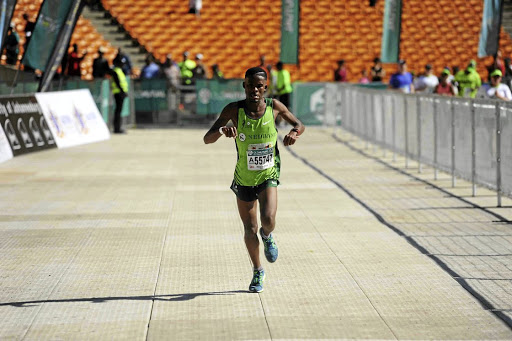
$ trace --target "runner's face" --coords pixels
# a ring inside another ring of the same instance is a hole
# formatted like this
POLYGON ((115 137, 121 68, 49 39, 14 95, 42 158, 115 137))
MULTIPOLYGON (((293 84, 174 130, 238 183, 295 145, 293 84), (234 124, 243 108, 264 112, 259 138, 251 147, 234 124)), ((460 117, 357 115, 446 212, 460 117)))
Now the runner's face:
POLYGON ((267 82, 265 78, 257 74, 245 79, 243 84, 245 91, 246 101, 254 103, 257 103, 263 100, 265 91, 267 87, 267 82))

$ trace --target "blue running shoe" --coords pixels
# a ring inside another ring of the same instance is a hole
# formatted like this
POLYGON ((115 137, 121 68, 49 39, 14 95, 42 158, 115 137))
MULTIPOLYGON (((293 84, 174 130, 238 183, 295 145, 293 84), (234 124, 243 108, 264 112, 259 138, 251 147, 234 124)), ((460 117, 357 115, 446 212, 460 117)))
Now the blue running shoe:
POLYGON ((266 258, 268 262, 272 263, 276 261, 278 257, 278 248, 272 235, 271 233, 267 239, 263 238, 263 230, 264 229, 260 228, 260 235, 261 235, 264 246, 264 253, 266 258))
POLYGON ((265 278, 265 275, 264 270, 254 270, 253 278, 249 287, 249 291, 253 292, 258 293, 263 291, 263 282, 265 278))

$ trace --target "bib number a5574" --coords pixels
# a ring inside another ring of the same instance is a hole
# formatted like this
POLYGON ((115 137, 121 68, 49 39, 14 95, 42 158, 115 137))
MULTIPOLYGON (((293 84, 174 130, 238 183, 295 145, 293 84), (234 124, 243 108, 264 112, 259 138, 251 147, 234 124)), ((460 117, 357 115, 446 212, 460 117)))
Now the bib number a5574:
POLYGON ((274 166, 274 151, 271 143, 264 143, 260 144, 253 144, 249 145, 247 152, 247 164, 248 170, 252 170, 254 171, 258 170, 262 170, 270 168, 274 166))

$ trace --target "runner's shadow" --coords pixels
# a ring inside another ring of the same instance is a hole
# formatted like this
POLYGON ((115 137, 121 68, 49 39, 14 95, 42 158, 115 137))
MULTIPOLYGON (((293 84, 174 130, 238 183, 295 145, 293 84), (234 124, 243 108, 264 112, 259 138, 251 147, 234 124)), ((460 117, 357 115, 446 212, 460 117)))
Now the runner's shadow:
POLYGON ((178 294, 162 295, 140 296, 129 296, 107 297, 73 298, 75 299, 59 299, 37 300, 30 301, 8 302, 4 302, 0 303, 0 306, 28 307, 37 306, 38 304, 51 303, 68 303, 81 302, 102 303, 112 301, 160 301, 169 302, 186 301, 194 299, 197 297, 204 296, 231 295, 242 293, 250 293, 249 291, 239 290, 233 291, 214 292, 194 293, 188 293, 178 294))

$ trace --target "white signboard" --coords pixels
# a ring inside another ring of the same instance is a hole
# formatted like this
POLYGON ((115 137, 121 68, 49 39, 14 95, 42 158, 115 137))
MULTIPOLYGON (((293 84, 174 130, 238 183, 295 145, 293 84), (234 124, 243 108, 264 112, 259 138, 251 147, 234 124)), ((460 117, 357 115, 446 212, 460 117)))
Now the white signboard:
POLYGON ((78 90, 42 93, 36 93, 35 95, 38 102, 59 148, 63 148, 110 139, 110 134, 108 128, 103 119, 88 88, 78 90))
POLYGON ((8 160, 12 158, 13 154, 8 140, 4 132, 2 127, 0 125, 0 162, 3 162, 8 160))

